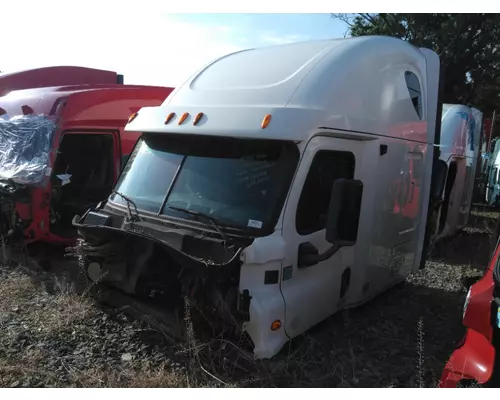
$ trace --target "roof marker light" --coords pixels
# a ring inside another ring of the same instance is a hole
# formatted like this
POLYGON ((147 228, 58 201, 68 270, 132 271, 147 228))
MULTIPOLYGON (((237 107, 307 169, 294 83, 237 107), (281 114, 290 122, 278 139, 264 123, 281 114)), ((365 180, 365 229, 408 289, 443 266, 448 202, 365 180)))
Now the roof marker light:
POLYGON ((127 123, 131 123, 138 115, 138 112, 136 112, 130 116, 127 123))
POLYGON ((165 120, 164 124, 166 125, 167 124, 175 117, 175 113, 174 112, 170 112, 172 113, 169 113, 165 120))
POLYGON ((185 112, 180 118, 178 122, 178 125, 180 125, 188 118, 189 114, 190 113, 185 112))
POLYGON ((193 125, 197 125, 204 115, 201 111, 200 113, 197 114, 193 122, 193 125))
POLYGON ((261 124, 261 128, 264 129, 268 126, 271 120, 271 116, 270 114, 266 114, 263 119, 261 124))
POLYGON ((34 111, 31 107, 27 105, 23 105, 22 108, 23 115, 29 115, 34 113, 34 111))

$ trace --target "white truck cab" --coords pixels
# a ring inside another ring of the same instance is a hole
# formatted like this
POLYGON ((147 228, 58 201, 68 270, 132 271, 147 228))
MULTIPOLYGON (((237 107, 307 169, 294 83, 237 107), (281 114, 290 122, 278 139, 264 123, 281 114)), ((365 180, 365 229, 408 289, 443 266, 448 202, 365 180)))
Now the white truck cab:
POLYGON ((499 206, 500 204, 500 146, 498 141, 494 141, 494 150, 490 154, 490 158, 488 161, 488 166, 487 170, 488 178, 486 194, 487 205, 488 204, 491 206, 499 206))
MULTIPOLYGON (((251 337, 255 358, 269 358, 277 354, 285 343, 341 309, 358 306, 397 283, 419 268, 423 251, 435 153, 439 116, 438 94, 440 70, 438 55, 427 49, 419 49, 399 39, 384 37, 364 37, 303 42, 241 51, 223 57, 207 65, 176 90, 158 107, 145 107, 132 116, 126 130, 143 132, 110 198, 74 221, 82 235, 84 261, 95 276, 106 272, 106 280, 130 293, 137 293, 140 282, 165 283, 164 293, 181 298, 188 296, 200 307, 209 303, 222 314, 228 309, 239 328, 251 337)), ((164 305, 181 319, 182 301, 176 307, 164 305)))
POLYGON ((447 176, 439 216, 439 222, 436 226, 435 240, 448 236, 452 236, 467 225, 471 205, 479 153, 479 149, 482 121, 482 114, 479 110, 464 105, 454 104, 443 104, 440 140, 440 159, 447 164, 447 176))

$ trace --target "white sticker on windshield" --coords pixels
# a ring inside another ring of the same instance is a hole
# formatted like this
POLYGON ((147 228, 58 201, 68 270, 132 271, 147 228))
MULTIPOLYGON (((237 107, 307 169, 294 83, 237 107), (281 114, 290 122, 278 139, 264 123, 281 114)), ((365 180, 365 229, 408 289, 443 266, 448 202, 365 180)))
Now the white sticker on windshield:
POLYGON ((67 184, 71 183, 70 179, 72 175, 70 174, 62 174, 57 176, 62 182, 61 181, 61 186, 63 186, 67 184))
POLYGON ((250 219, 248 222, 247 226, 252 228, 256 228, 258 229, 262 228, 262 222, 260 221, 250 219))

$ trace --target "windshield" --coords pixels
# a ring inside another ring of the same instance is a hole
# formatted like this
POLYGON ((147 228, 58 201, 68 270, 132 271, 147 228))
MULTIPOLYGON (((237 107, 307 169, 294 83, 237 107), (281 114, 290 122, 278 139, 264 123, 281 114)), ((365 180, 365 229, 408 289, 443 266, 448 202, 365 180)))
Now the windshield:
POLYGON ((442 107, 442 116, 444 116, 449 109, 450 109, 452 105, 450 104, 443 104, 442 107))
MULTIPOLYGON (((169 207, 174 207, 202 213, 216 219, 218 223, 239 228, 272 229, 278 217, 298 161, 299 155, 296 145, 292 142, 211 137, 145 134, 138 142, 116 186, 116 191, 126 196, 135 202, 139 210, 187 219, 197 218, 180 210, 174 210, 169 207)), ((114 193, 110 198, 113 202, 125 205, 125 200, 114 193)))

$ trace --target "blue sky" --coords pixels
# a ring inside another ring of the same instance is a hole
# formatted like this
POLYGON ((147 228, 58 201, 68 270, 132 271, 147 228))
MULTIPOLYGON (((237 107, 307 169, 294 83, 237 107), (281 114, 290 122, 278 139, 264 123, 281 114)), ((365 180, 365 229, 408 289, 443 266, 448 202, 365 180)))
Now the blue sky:
POLYGON ((52 65, 74 65, 113 70, 124 75, 125 83, 170 86, 180 85, 191 75, 213 59, 241 49, 314 39, 344 37, 346 25, 326 14, 172 14, 167 3, 152 4, 152 0, 142 0, 133 7, 118 7, 101 0, 99 7, 81 7, 76 14, 71 2, 60 3, 55 13, 48 13, 43 2, 34 2, 20 11, 15 2, 8 2, 2 5, 2 15, 7 16, 0 25, 0 37, 16 38, 9 41, 8 57, 0 57, 0 70, 6 72, 52 65))
POLYGON ((215 25, 222 25, 229 26, 238 31, 239 35, 234 38, 235 42, 244 45, 255 46, 273 44, 291 40, 325 39, 335 37, 343 37, 346 32, 346 25, 342 22, 332 18, 330 14, 269 14, 250 13, 246 14, 175 14, 171 16, 179 20, 198 24, 215 25))

